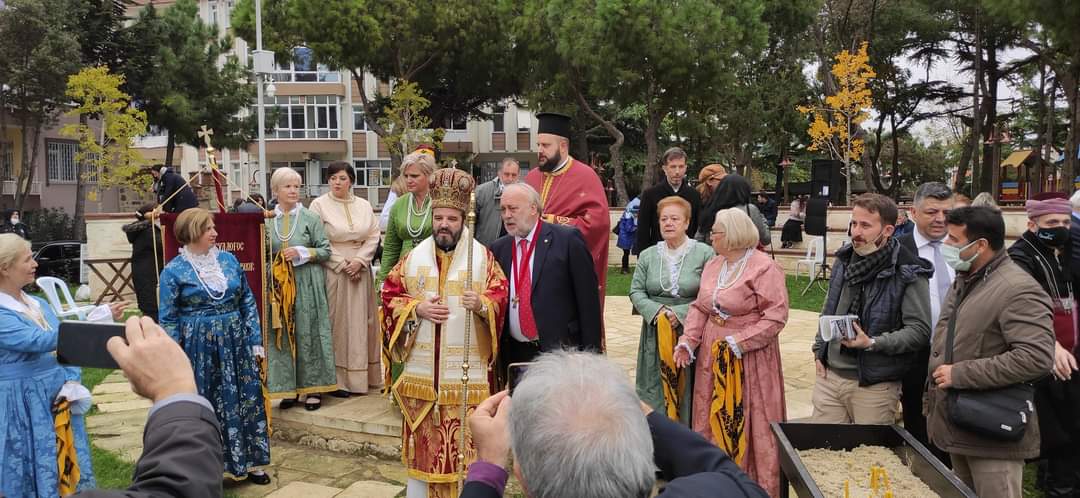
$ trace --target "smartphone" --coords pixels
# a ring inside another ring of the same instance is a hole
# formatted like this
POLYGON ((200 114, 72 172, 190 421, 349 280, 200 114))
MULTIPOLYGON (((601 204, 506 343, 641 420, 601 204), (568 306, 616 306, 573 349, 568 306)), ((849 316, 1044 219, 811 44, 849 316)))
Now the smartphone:
POLYGON ((120 368, 107 349, 106 345, 109 339, 115 336, 124 338, 125 330, 125 325, 112 323, 100 323, 77 321, 65 321, 60 323, 58 335, 57 359, 60 364, 84 367, 115 369, 120 368))
POLYGON ((532 362, 523 362, 521 363, 513 363, 508 365, 508 376, 509 394, 512 396, 515 389, 518 384, 532 362))

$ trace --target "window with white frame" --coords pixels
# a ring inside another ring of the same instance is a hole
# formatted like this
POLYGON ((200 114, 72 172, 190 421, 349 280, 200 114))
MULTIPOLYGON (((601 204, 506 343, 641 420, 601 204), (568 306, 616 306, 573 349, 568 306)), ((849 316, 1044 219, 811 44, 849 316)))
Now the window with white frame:
POLYGON ((363 105, 352 105, 353 121, 353 131, 365 131, 368 129, 366 120, 364 116, 363 105))
POLYGON ((355 171, 357 176, 355 185, 367 187, 389 187, 392 182, 391 160, 354 160, 355 171))
POLYGON ((493 132, 504 132, 504 125, 505 107, 501 106, 496 106, 491 113, 492 117, 493 128, 493 132))
POLYGON ((49 182, 56 183, 75 183, 77 179, 77 166, 75 157, 78 151, 78 145, 76 142, 56 141, 47 141, 47 178, 49 182))
POLYGON ((275 129, 268 134, 267 138, 320 139, 340 139, 339 111, 339 97, 332 95, 320 95, 316 96, 287 96, 265 97, 266 106, 273 106, 277 121, 275 129))
POLYGON ((88 154, 88 157, 84 158, 83 171, 83 178, 86 183, 97 183, 99 179, 99 174, 97 166, 95 162, 99 158, 94 154, 88 154))
POLYGON ((333 71, 323 64, 314 64, 311 49, 306 47, 298 47, 293 49, 292 58, 286 57, 276 63, 277 67, 272 80, 280 82, 340 82, 340 75, 337 71, 333 71))
POLYGON ((246 181, 243 175, 242 166, 240 161, 230 161, 229 180, 230 188, 235 189, 240 189, 241 187, 246 181))
POLYGON ((448 131, 463 131, 467 130, 467 116, 462 116, 457 118, 447 117, 444 121, 443 128, 448 131))
POLYGON ((10 180, 14 179, 14 146, 12 141, 0 142, 0 180, 10 180))
POLYGON ((518 131, 529 131, 531 128, 532 115, 526 110, 519 109, 517 113, 518 131))

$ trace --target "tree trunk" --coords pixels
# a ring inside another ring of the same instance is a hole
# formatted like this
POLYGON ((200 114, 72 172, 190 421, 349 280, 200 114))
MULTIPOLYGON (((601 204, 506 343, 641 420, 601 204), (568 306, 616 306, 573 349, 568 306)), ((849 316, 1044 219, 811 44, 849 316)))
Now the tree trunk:
POLYGON ((963 146, 960 159, 958 163, 958 170, 953 182, 952 188, 954 192, 960 192, 965 183, 966 176, 971 163, 973 146, 971 137, 975 132, 969 132, 969 137, 962 142, 963 146))
POLYGON ((996 140, 996 135, 998 131, 996 121, 997 115, 996 106, 1000 73, 997 60, 996 45, 992 39, 987 51, 987 67, 985 71, 987 78, 987 93, 983 103, 985 122, 982 138, 982 154, 983 170, 982 179, 983 191, 992 193, 996 199, 999 192, 999 184, 998 179, 999 171, 994 150, 995 144, 988 144, 991 140, 996 140))
MULTIPOLYGON (((1033 194, 1042 193, 1044 184, 1045 170, 1044 165, 1045 163, 1043 149, 1049 138, 1046 134, 1045 129, 1037 134, 1034 150, 1037 160, 1038 165, 1036 177, 1032 190, 1033 194)), ((1047 68, 1045 63, 1040 59, 1039 66, 1038 105, 1039 111, 1046 115, 1048 114, 1046 85, 1047 81, 1047 68)))
POLYGON ((40 151, 39 145, 43 126, 39 121, 31 125, 28 119, 21 119, 22 139, 22 163, 15 189, 15 209, 23 213, 25 201, 31 190, 34 176, 34 167, 40 151), (28 143, 28 138, 32 134, 32 144, 28 143), (34 130, 27 134, 28 129, 34 130))
MULTIPOLYGON (((76 165, 76 190, 74 202, 73 236, 74 240, 85 241, 85 225, 84 220, 86 196, 85 195, 85 183, 83 167, 84 161, 79 161, 76 165)), ((89 126, 89 117, 85 114, 80 114, 79 120, 81 126, 85 127, 89 126)), ((102 123, 102 136, 104 132, 104 123, 102 123)), ((103 135, 99 142, 104 143, 103 135)))
POLYGON ((624 134, 610 121, 606 120, 592 109, 576 85, 570 85, 573 91, 581 109, 600 124, 615 141, 609 147, 610 160, 609 164, 613 172, 613 180, 619 206, 625 206, 629 201, 621 154, 621 148, 624 142, 624 134))
POLYGON ((164 166, 171 169, 172 167, 174 152, 176 144, 175 143, 175 139, 173 131, 169 130, 167 133, 167 141, 166 154, 164 166))
POLYGON ((1080 147, 1080 131, 1078 127, 1080 123, 1080 89, 1077 85, 1080 85, 1080 68, 1067 72, 1067 77, 1062 79, 1068 104, 1069 123, 1063 175, 1066 185, 1065 191, 1070 193, 1074 190, 1074 182, 1077 172, 1077 154, 1080 147))
POLYGON ((974 17, 974 45, 973 49, 975 70, 973 88, 973 114, 972 153, 971 160, 973 176, 971 190, 972 198, 976 195, 982 182, 982 173, 979 160, 982 121, 980 96, 983 77, 982 56, 982 44, 981 29, 978 6, 976 6, 974 17), (977 174, 979 182, 975 183, 977 174))
POLYGON ((665 113, 655 108, 656 104, 654 99, 650 99, 647 122, 645 131, 646 151, 646 157, 641 192, 652 186, 658 179, 657 167, 659 159, 659 140, 658 133, 665 113))

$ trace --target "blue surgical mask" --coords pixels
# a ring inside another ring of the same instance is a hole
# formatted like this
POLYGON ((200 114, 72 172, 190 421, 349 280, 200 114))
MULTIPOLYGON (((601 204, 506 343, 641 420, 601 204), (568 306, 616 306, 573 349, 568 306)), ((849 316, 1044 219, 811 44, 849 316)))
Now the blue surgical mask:
POLYGON ((943 258, 947 265, 951 267, 958 272, 966 272, 970 270, 971 264, 978 256, 978 251, 968 259, 962 259, 960 253, 975 244, 979 240, 975 240, 964 246, 959 248, 946 244, 942 244, 940 248, 943 258))

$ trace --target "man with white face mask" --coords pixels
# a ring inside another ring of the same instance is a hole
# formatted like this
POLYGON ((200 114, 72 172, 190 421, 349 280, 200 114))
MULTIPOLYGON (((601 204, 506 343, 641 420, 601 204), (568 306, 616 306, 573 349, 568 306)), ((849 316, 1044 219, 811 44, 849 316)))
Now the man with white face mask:
POLYGON ((932 340, 925 406, 928 436, 934 445, 949 453, 954 473, 982 498, 1021 498, 1024 461, 1039 455, 1041 410, 1036 408, 1026 420, 1026 428, 1001 420, 1001 411, 980 412, 982 419, 1010 430, 1014 428, 1024 431, 1013 440, 977 431, 970 418, 956 418, 962 410, 949 410, 950 396, 973 392, 989 392, 1040 379, 1050 373, 1054 363, 1053 310, 1048 295, 1035 280, 1009 257, 1004 248, 1005 224, 1000 212, 987 207, 965 207, 951 210, 946 217, 948 234, 942 247, 944 261, 956 271, 956 279, 947 296, 932 340))
POLYGON ((865 194, 854 199, 850 226, 852 242, 838 250, 822 315, 858 315, 853 339, 825 341, 819 330, 813 348, 816 360, 817 376, 812 396, 814 421, 824 423, 889 424, 894 422, 901 389, 901 380, 914 362, 915 353, 927 346, 930 335, 930 298, 928 280, 933 271, 931 264, 892 237, 897 217, 897 206, 892 200, 879 194, 865 194))

